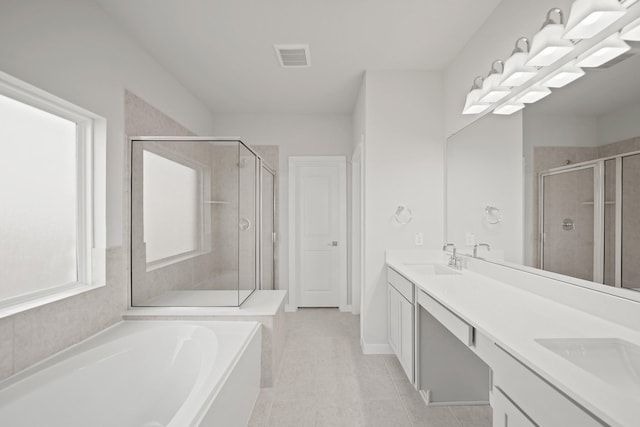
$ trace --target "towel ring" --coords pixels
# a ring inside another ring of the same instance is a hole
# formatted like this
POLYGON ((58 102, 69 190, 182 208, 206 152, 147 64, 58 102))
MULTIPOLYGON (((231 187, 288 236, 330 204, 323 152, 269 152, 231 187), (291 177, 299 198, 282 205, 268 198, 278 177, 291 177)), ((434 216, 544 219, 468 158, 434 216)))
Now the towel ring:
POLYGON ((487 223, 493 225, 500 223, 502 220, 502 215, 500 209, 496 207, 487 205, 485 208, 485 215, 487 223))
POLYGON ((404 206, 400 205, 396 210, 394 216, 394 220, 398 223, 404 225, 409 223, 413 219, 413 215, 412 210, 404 206))

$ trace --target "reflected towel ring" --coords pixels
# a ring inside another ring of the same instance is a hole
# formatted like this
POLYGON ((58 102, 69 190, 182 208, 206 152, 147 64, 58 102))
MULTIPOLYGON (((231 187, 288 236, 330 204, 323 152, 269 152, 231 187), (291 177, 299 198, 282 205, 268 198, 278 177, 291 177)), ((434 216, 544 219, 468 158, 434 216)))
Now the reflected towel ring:
POLYGON ((394 216, 394 220, 400 224, 404 225, 409 223, 412 220, 413 216, 412 210, 404 206, 400 205, 396 210, 394 216))
POLYGON ((251 227, 251 222, 248 218, 242 217, 241 219, 240 217, 239 226, 240 230, 245 231, 249 230, 251 227))
POLYGON ((500 223, 502 220, 502 215, 500 209, 496 207, 487 205, 485 208, 485 215, 487 222, 488 223, 494 225, 500 223))

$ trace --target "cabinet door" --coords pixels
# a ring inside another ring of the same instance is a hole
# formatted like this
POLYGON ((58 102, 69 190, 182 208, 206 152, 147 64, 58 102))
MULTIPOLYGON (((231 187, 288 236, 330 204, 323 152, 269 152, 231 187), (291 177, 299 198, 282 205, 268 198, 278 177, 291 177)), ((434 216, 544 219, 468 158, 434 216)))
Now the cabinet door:
POLYGON ((589 413, 569 399, 552 385, 540 377, 532 370, 499 346, 494 354, 493 375, 495 387, 501 389, 507 397, 540 426, 561 426, 600 427, 607 424, 595 418, 589 413))
POLYGON ((410 381, 413 382, 413 358, 414 350, 413 341, 414 337, 413 330, 414 319, 413 312, 413 305, 403 297, 399 297, 400 313, 400 354, 399 359, 410 381))
POLYGON ((397 356, 400 357, 400 315, 399 308, 400 294, 390 285, 388 285, 388 290, 387 294, 388 300, 388 335, 389 343, 392 349, 397 356))
POLYGON ((536 427, 536 425, 522 412, 512 403, 505 396, 499 389, 494 389, 494 396, 492 408, 493 410, 493 427, 536 427))

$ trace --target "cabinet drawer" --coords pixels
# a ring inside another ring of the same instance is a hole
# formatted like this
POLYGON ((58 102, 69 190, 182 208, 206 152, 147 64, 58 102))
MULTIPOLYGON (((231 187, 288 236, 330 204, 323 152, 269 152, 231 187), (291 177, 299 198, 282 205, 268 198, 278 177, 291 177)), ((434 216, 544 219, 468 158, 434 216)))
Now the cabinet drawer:
POLYGON ((455 314, 421 290, 418 294, 418 303, 423 307, 455 336, 467 346, 473 346, 473 327, 467 323, 455 314))
POLYGON ((504 395, 500 389, 496 388, 494 391, 492 407, 493 405, 493 427, 537 427, 518 407, 514 405, 506 395, 504 395))
POLYGON ((584 427, 600 427, 606 424, 595 418, 547 382, 499 347, 495 354, 495 364, 493 368, 495 387, 501 390, 507 395, 538 425, 553 427, 577 426, 584 427))
POLYGON ((413 304, 414 303, 413 288, 414 287, 413 283, 408 280, 391 268, 387 268, 387 281, 402 295, 410 302, 413 304))

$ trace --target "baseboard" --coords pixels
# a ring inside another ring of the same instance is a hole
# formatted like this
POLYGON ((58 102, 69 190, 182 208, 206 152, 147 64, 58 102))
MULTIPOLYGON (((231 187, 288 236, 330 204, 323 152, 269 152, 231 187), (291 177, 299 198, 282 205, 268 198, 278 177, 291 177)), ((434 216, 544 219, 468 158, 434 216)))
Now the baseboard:
POLYGON ((395 354, 389 344, 367 344, 361 341, 361 347, 364 354, 395 354))
POLYGON ((431 402, 431 390, 419 390, 420 395, 427 406, 479 406, 490 405, 490 401, 471 401, 449 402, 431 402))
POLYGON ((297 307, 290 304, 285 304, 285 312, 296 312, 298 308, 297 307))

